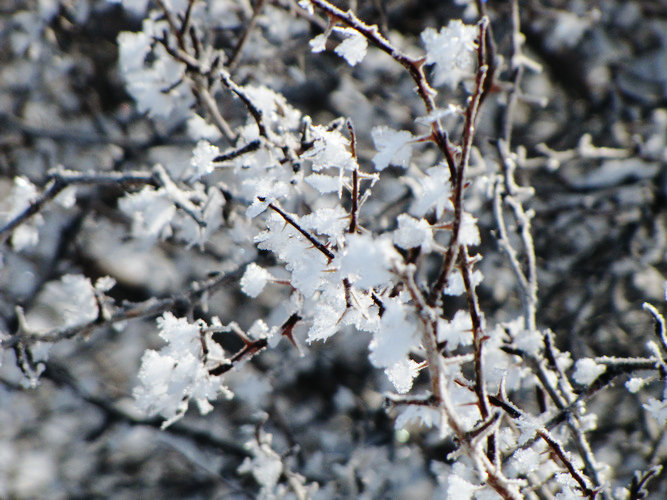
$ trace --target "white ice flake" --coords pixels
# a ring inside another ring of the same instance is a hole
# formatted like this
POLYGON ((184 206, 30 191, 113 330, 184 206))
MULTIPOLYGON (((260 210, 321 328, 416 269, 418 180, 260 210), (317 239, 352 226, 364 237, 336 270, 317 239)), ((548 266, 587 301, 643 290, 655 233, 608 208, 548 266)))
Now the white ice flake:
POLYGON ((358 31, 351 28, 340 28, 338 27, 334 30, 344 36, 344 40, 336 47, 335 52, 345 59, 351 66, 354 66, 363 60, 367 51, 368 43, 365 37, 360 33, 358 31))
POLYGON ((388 298, 383 301, 385 309, 379 330, 375 333, 369 346, 370 350, 369 358, 372 364, 379 368, 391 367, 406 359, 410 352, 417 344, 417 321, 410 313, 410 309, 397 298, 388 298))
POLYGON ((267 282, 274 278, 268 271, 254 263, 250 263, 247 267, 245 272, 240 281, 242 291, 247 295, 253 298, 257 297, 263 290, 267 282))
POLYGON ((469 482, 455 474, 448 476, 447 498, 451 500, 471 500, 474 496, 476 491, 480 489, 480 487, 469 482))
POLYGON ((471 345, 472 341, 472 325, 470 316, 465 310, 458 310, 451 321, 439 320, 438 325, 437 335, 438 342, 447 342, 447 348, 450 350, 456 349, 459 345, 464 346, 471 345))
POLYGON ((632 377, 625 383, 625 387, 632 393, 637 393, 641 388, 645 386, 648 380, 640 377, 632 377))
POLYGON ((525 329, 523 318, 516 318, 515 320, 505 323, 504 326, 508 331, 513 340, 513 344, 518 348, 534 356, 538 356, 541 350, 544 346, 544 339, 543 335, 540 331, 525 329))
POLYGON ((200 140, 197 144, 193 151, 193 154, 190 162, 193 172, 190 180, 195 181, 205 175, 210 173, 214 170, 214 166, 213 162, 216 157, 220 155, 220 151, 218 147, 205 140, 200 140))
POLYGON ((121 71, 126 78, 133 72, 143 69, 145 60, 151 49, 152 40, 149 34, 143 31, 135 33, 133 32, 122 32, 118 35, 117 39, 119 50, 118 60, 121 71))
POLYGON ((187 131, 189 136, 194 140, 198 140, 205 139, 211 141, 216 141, 221 138, 221 134, 218 128, 214 125, 209 123, 198 114, 193 114, 187 122, 187 131))
POLYGON ((431 225, 425 219, 416 219, 406 214, 402 214, 397 217, 398 223, 398 228, 394 231, 393 236, 394 241, 397 246, 406 250, 417 247, 421 247, 424 252, 430 252, 434 243, 431 225))
POLYGON ((322 52, 326 50, 326 44, 328 37, 328 33, 323 33, 319 35, 310 40, 309 44, 313 53, 318 53, 322 52))
POLYGON ((518 449, 512 456, 509 466, 514 475, 525 475, 531 473, 534 469, 545 460, 539 452, 532 448, 528 448, 526 449, 518 449))
POLYGON ((415 122, 425 125, 429 125, 441 119, 449 118, 451 116, 460 116, 464 114, 464 108, 460 106, 451 103, 445 108, 438 108, 433 111, 426 116, 418 117, 415 122))
POLYGON ((459 240, 462 245, 479 245, 481 240, 479 230, 477 226, 477 219, 468 212, 463 212, 461 220, 461 224, 459 232, 459 240))
POLYGON ((462 79, 473 71, 475 62, 474 52, 477 46, 476 40, 480 30, 476 27, 463 24, 461 20, 451 20, 447 27, 441 28, 439 32, 429 27, 421 33, 421 37, 426 49, 426 64, 435 64, 434 73, 434 86, 447 85, 451 88, 455 88, 462 79))
POLYGON ((94 321, 98 315, 98 306, 93 285, 88 278, 79 274, 66 274, 60 280, 48 282, 44 287, 40 299, 54 311, 62 323, 58 326, 69 327, 79 326, 94 321))
POLYGON ((419 363, 416 362, 408 358, 406 358, 385 369, 385 373, 396 389, 398 393, 403 394, 409 392, 412 387, 414 379, 416 378, 419 373, 419 363))
POLYGON ((250 195, 249 198, 253 200, 251 204, 246 211, 247 218, 253 218, 262 213, 268 208, 269 204, 288 195, 289 191, 289 187, 287 183, 282 181, 277 180, 268 176, 261 176, 247 179, 243 181, 243 188, 246 193, 250 195))
POLYGON ((667 401, 661 401, 656 399, 652 397, 649 397, 646 403, 645 402, 642 406, 660 425, 664 425, 667 420, 667 401))
POLYGON ((298 0, 298 5, 307 12, 313 16, 314 10, 312 3, 308 0, 298 0))
MULTIPOLYGON (((447 295, 453 295, 451 296, 462 295, 466 291, 462 275, 459 270, 454 270, 448 277, 447 285, 444 290, 443 293, 447 295)), ((476 288, 483 279, 483 275, 481 271, 475 270, 472 274, 471 284, 473 288, 476 288)))
POLYGON ((144 353, 139 374, 140 385, 136 387, 133 392, 138 407, 149 415, 162 415, 165 419, 163 429, 183 416, 188 407, 189 400, 194 400, 201 413, 208 413, 212 408, 209 401, 214 400, 220 392, 231 398, 232 393, 221 383, 221 378, 211 375, 204 363, 202 341, 206 344, 209 356, 221 357, 222 349, 209 337, 202 337, 200 323, 189 323, 185 318, 177 318, 170 313, 165 313, 157 322, 161 337, 168 343, 160 351, 148 350, 144 353))
MULTIPOLYGON (((307 297, 313 295, 320 287, 324 280, 324 272, 328 264, 328 258, 317 249, 313 247, 311 242, 290 225, 286 225, 285 221, 273 212, 267 221, 267 230, 254 237, 259 248, 272 251, 278 258, 286 263, 286 269, 292 273, 291 280, 291 285, 307 297)), ((293 220, 299 224, 299 218, 294 214, 290 214, 293 220)))
POLYGON ((321 174, 312 174, 304 178, 306 183, 307 183, 317 190, 322 194, 325 194, 335 192, 341 192, 343 183, 340 176, 333 176, 321 174))
POLYGON ((251 473, 261 488, 260 498, 276 498, 274 491, 278 483, 283 470, 282 458, 271 447, 272 435, 264 432, 260 432, 257 440, 248 441, 245 446, 249 451, 251 456, 245 458, 244 462, 238 468, 238 473, 251 473))
POLYGON ((330 304, 323 301, 318 301, 313 312, 313 323, 308 333, 307 342, 310 343, 314 341, 325 341, 336 333, 341 326, 340 322, 344 309, 344 304, 342 310, 330 304))
POLYGON ((383 126, 373 128, 371 134, 377 153, 373 159, 375 169, 379 171, 383 170, 391 164, 407 168, 411 157, 413 136, 410 132, 402 130, 399 131, 383 126))
POLYGON ((411 423, 421 424, 423 426, 429 428, 441 428, 441 415, 438 409, 423 405, 407 405, 397 417, 394 425, 396 429, 402 429, 406 427, 411 423))
MULTIPOLYGON (((14 181, 9 199, 9 205, 5 214, 1 214, 0 221, 9 221, 17 216, 30 206, 39 196, 37 187, 28 179, 22 176, 16 176, 14 181)), ((39 238, 39 233, 37 227, 43 223, 43 218, 41 214, 37 214, 26 222, 20 225, 13 230, 11 240, 12 246, 17 252, 37 245, 39 238)))
POLYGON ((414 201, 410 209, 410 213, 417 217, 423 217, 430 210, 435 208, 436 218, 440 219, 446 209, 453 210, 453 205, 450 199, 451 191, 449 168, 442 166, 428 168, 426 175, 410 183, 410 187, 414 193, 414 201))
POLYGON ((172 234, 170 224, 176 212, 176 209, 166 190, 162 188, 156 189, 151 186, 145 186, 140 192, 127 194, 118 201, 120 210, 132 218, 132 233, 134 237, 155 240, 159 238, 166 238, 172 234))
POLYGON ((584 358, 577 361, 575 365, 575 371, 573 374, 573 378, 579 385, 587 385, 591 383, 600 375, 606 371, 606 366, 601 364, 596 363, 592 358, 584 358))
POLYGON ((359 288, 366 289, 387 284, 391 279, 392 262, 400 257, 394 248, 391 240, 385 237, 375 238, 368 234, 353 234, 348 237, 346 247, 336 259, 342 276, 347 278, 359 288))
POLYGON ((340 131, 336 130, 328 130, 322 126, 312 126, 311 131, 313 138, 313 146, 302 155, 303 158, 312 160, 312 167, 314 171, 319 171, 325 168, 335 167, 346 170, 353 170, 358 167, 357 163, 348 149, 349 144, 349 140, 342 135, 340 131))
POLYGON ((341 207, 338 205, 332 208, 321 208, 306 216, 302 217, 301 221, 302 225, 306 228, 328 236, 334 240, 341 237, 346 229, 349 225, 349 214, 341 207))

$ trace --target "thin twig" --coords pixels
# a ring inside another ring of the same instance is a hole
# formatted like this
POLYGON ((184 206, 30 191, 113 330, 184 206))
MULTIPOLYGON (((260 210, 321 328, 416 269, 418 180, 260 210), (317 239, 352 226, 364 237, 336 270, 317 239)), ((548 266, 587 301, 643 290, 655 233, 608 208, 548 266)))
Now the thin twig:
POLYGON ((222 274, 206 280, 194 283, 188 292, 176 294, 163 299, 152 298, 144 302, 129 304, 116 311, 108 318, 99 317, 84 324, 65 328, 52 330, 43 334, 24 332, 10 337, 2 341, 0 345, 4 348, 10 348, 20 344, 26 345, 38 342, 55 342, 76 337, 85 337, 97 329, 132 319, 154 316, 170 310, 178 304, 185 303, 190 304, 198 300, 204 295, 213 293, 224 286, 237 280, 241 274, 240 269, 226 274, 222 274))
POLYGON ((117 173, 105 173, 85 174, 74 172, 62 171, 50 174, 49 179, 42 194, 38 198, 33 201, 23 210, 6 223, 0 230, 0 237, 10 232, 18 226, 29 219, 40 211, 46 203, 53 199, 68 186, 77 185, 118 185, 151 184, 155 183, 155 177, 149 173, 139 172, 117 173))
MULTIPOLYGON (((325 11, 329 17, 343 23, 359 32, 372 44, 387 54, 406 69, 416 84, 417 92, 424 104, 427 114, 432 113, 436 108, 434 97, 436 93, 427 80, 424 71, 425 58, 411 58, 392 45, 379 31, 377 25, 367 25, 351 11, 345 12, 325 0, 311 0, 312 4, 325 11)), ((431 124, 433 140, 445 156, 452 180, 455 176, 456 166, 453 150, 446 134, 441 127, 438 120, 434 120, 431 124)))
MULTIPOLYGON (((288 214, 271 202, 268 206, 270 208, 280 215, 283 219, 293 227, 300 233, 316 248, 327 257, 330 263, 336 255, 328 249, 325 245, 320 242, 311 234, 307 231, 288 214)), ((261 197, 259 201, 264 201, 261 197)))
POLYGON ((267 0, 257 0, 252 15, 238 41, 227 64, 227 69, 232 74, 238 65, 245 44, 251 31, 253 30, 257 23, 257 19, 263 8, 267 0))

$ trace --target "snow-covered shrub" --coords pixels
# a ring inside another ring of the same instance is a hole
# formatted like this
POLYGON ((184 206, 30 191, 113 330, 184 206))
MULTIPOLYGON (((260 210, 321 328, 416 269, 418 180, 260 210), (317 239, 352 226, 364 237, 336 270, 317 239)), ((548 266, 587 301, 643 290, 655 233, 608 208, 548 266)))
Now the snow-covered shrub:
MULTIPOLYGON (((578 43, 611 57, 620 52, 607 38, 586 36, 607 18, 577 1, 541 7, 459 1, 430 16, 418 1, 384 8, 381 2, 178 0, 147 2, 52 1, 10 7, 2 52, 10 62, 1 74, 0 120, 13 132, 3 141, 2 268, 3 423, 0 485, 2 496, 99 495, 126 484, 120 464, 142 465, 138 481, 120 494, 175 496, 259 496, 263 498, 641 498, 649 487, 659 496, 667 491, 660 479, 667 416, 665 296, 665 213, 656 209, 665 198, 666 116, 660 108, 638 125, 616 120, 610 145, 579 132, 572 149, 564 149, 570 125, 554 71, 564 72, 578 43), (84 457, 88 441, 105 442, 97 464, 74 458, 60 466, 56 456, 84 457), (624 258, 595 260, 616 244, 630 247, 624 258), (102 41, 113 51, 107 63, 88 53, 102 41), (595 261, 601 270, 582 285, 581 270, 595 261), (622 242, 598 237, 621 227, 628 233, 622 242), (25 470, 35 463, 48 472, 39 482, 25 470), (40 434, 34 442, 24 437, 31 421, 40 434)), ((593 103, 613 79, 598 65, 590 74, 560 77, 593 103)), ((619 71, 608 100, 620 99, 633 72, 619 71)), ((640 97, 656 108, 650 89, 665 83, 658 74, 640 97)), ((626 6, 625 19, 646 16, 626 6)))

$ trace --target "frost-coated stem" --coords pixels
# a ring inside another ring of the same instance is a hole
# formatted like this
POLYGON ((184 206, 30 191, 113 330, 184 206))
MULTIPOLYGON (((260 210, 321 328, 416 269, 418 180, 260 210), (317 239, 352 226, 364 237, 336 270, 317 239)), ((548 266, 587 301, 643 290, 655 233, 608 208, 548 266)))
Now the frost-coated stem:
POLYGON ((455 190, 453 203, 454 207, 454 219, 452 229, 452 234, 448 249, 443 260, 440 273, 430 292, 428 303, 432 306, 436 304, 445 286, 459 252, 459 236, 463 212, 463 193, 465 173, 469 160, 475 128, 475 123, 487 70, 487 66, 481 66, 478 71, 475 91, 466 110, 466 121, 464 127, 464 134, 463 149, 460 164, 456 171, 456 179, 454 183, 455 190))
POLYGON ((406 285, 414 303, 421 322, 422 345, 425 351, 433 393, 437 407, 441 410, 441 417, 446 419, 447 424, 460 443, 464 453, 472 459, 481 475, 486 478, 486 483, 491 487, 504 499, 519 499, 523 498, 518 489, 509 479, 505 477, 500 468, 483 450, 479 441, 475 439, 467 432, 457 416, 457 411, 451 401, 444 376, 443 358, 437 346, 436 313, 427 303, 425 298, 414 281, 414 265, 410 264, 403 274, 406 285))
POLYGON ((50 331, 43 334, 32 334, 28 332, 23 332, 19 335, 14 335, 2 341, 0 345, 4 348, 10 348, 20 344, 30 344, 38 342, 56 342, 70 338, 86 336, 97 329, 132 319, 154 316, 170 310, 176 305, 185 303, 190 304, 195 302, 205 295, 213 293, 224 286, 237 281, 242 274, 239 269, 225 274, 221 274, 209 279, 193 283, 189 292, 176 294, 170 297, 158 300, 154 298, 138 303, 128 304, 117 310, 108 318, 99 317, 84 324, 50 331))
MULTIPOLYGON (((427 114, 433 112, 436 108, 434 97, 436 92, 429 83, 424 72, 425 58, 416 59, 408 56, 392 45, 379 31, 377 25, 367 25, 351 11, 345 12, 325 0, 312 0, 311 3, 326 12, 329 17, 343 23, 359 32, 372 44, 390 56, 407 70, 417 86, 417 91, 424 104, 427 114)), ((432 138, 445 157, 450 173, 451 178, 455 178, 456 166, 453 152, 447 134, 443 130, 436 119, 431 124, 432 138)))
POLYGON ((153 174, 141 172, 81 174, 77 172, 57 171, 51 174, 43 193, 23 210, 0 228, 0 239, 4 236, 39 212, 40 212, 46 203, 53 199, 62 191, 67 187, 73 185, 117 185, 149 184, 156 183, 153 174))
POLYGON ((233 72, 237 67, 246 42, 250 33, 256 25, 258 16, 259 16, 267 0, 257 0, 251 17, 237 43, 237 44, 227 65, 229 71, 233 72))

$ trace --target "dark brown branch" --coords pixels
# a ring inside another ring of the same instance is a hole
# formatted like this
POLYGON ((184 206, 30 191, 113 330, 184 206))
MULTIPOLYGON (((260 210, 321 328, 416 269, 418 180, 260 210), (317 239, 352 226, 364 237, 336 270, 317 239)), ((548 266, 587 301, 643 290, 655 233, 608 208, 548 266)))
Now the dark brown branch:
MULTIPOLYGON (((293 227, 300 233, 316 248, 327 257, 330 263, 334 259, 335 255, 330 250, 307 231, 300 226, 292 217, 274 204, 271 203, 267 206, 280 215, 283 219, 293 227)), ((261 201, 265 201, 261 198, 257 198, 261 201)))
MULTIPOLYGON (((349 233, 355 233, 357 229, 357 219, 359 196, 359 182, 358 169, 356 166, 352 173, 352 186, 351 201, 352 205, 350 215, 350 224, 348 230, 349 233)), ((350 147, 353 158, 357 161, 357 143, 354 128, 350 120, 348 120, 347 125, 350 136, 350 147)))
POLYGON ((564 450, 559 443, 552 439, 546 431, 540 430, 537 433, 547 444, 560 461, 565 467, 570 475, 579 485, 583 493, 591 499, 595 498, 597 491, 590 488, 589 487, 584 477, 574 466, 564 450))
POLYGON ((459 252, 459 236, 463 210, 463 199, 464 175, 468 164, 474 133, 475 122, 481 97, 482 87, 486 73, 486 67, 482 66, 478 71, 476 81, 476 88, 466 112, 466 120, 464 128, 463 149, 460 165, 456 171, 456 178, 454 184, 455 191, 454 196, 454 217, 451 240, 443 261, 439 275, 431 290, 428 300, 429 306, 434 306, 439 299, 446 284, 455 260, 459 252))
POLYGON ((243 146, 228 152, 222 154, 214 158, 212 162, 220 163, 231 160, 248 153, 253 152, 259 149, 261 145, 261 141, 258 139, 256 139, 243 146))
MULTIPOLYGON (((436 108, 434 97, 436 93, 427 80, 424 71, 425 58, 413 58, 404 54, 390 43, 385 37, 381 35, 376 25, 368 25, 361 20, 351 11, 345 12, 325 0, 312 0, 312 4, 323 10, 330 18, 343 23, 359 32, 372 44, 390 56, 405 68, 417 85, 417 92, 424 104, 427 113, 433 112, 436 108)), ((446 134, 440 126, 436 119, 431 125, 433 140, 445 156, 452 180, 455 176, 456 168, 453 151, 446 134)))

